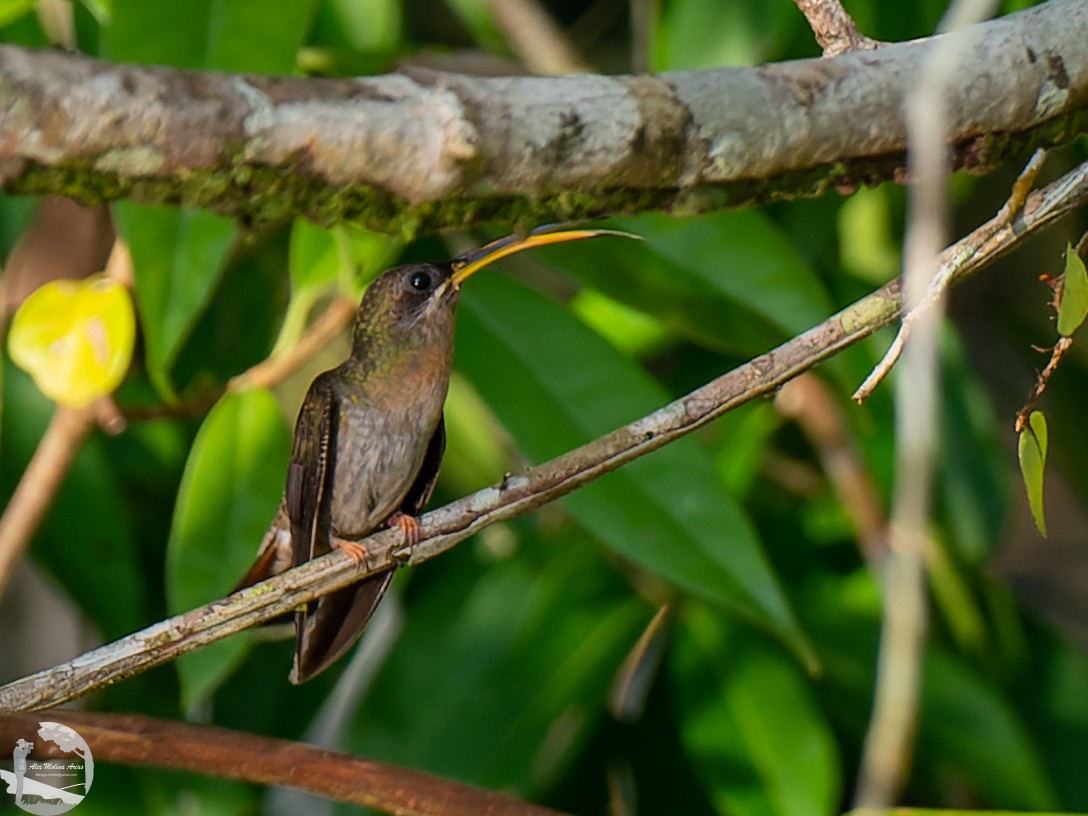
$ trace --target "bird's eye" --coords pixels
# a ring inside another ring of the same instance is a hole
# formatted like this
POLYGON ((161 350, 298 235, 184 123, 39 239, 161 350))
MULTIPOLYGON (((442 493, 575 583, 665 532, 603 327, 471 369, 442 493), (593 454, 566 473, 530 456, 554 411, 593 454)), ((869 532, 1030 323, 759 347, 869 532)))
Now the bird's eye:
POLYGON ((425 292, 431 288, 432 282, 431 277, 428 273, 421 271, 416 271, 408 280, 409 287, 413 290, 420 293, 425 292))

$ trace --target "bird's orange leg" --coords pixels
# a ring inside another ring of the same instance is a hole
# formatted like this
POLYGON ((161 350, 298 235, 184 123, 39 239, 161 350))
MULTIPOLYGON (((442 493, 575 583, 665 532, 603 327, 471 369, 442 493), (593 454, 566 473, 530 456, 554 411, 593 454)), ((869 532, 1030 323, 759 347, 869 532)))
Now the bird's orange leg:
POLYGON ((420 541, 420 527, 418 519, 402 512, 398 511, 388 518, 387 525, 391 528, 398 528, 402 531, 404 544, 410 549, 414 547, 420 541))
POLYGON ((367 560, 368 552, 365 546, 357 542, 344 539, 334 535, 330 535, 329 538, 331 546, 342 551, 352 559, 356 567, 362 566, 367 560))

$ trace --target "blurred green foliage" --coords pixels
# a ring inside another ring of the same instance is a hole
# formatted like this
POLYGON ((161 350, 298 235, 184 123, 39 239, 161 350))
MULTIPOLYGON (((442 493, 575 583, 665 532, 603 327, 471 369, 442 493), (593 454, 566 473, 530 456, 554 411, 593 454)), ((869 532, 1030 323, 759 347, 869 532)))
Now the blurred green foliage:
MULTIPOLYGON (((763 400, 532 515, 496 526, 444 556, 399 575, 390 601, 404 616, 334 733, 341 748, 522 795, 576 813, 605 813, 618 797, 641 813, 824 816, 848 810, 871 699, 881 606, 877 584, 862 560, 849 509, 823 469, 820 444, 763 400), (625 661, 662 604, 672 605, 634 683, 623 683, 625 661)), ((339 291, 356 297, 368 280, 397 259, 445 258, 496 233, 423 238, 410 247, 347 225, 328 230, 300 222, 255 233, 207 214, 125 204, 114 206, 116 224, 132 250, 143 352, 117 397, 121 406, 196 406, 87 442, 33 545, 32 554, 100 636, 111 639, 223 594, 241 574, 280 498, 292 417, 310 376, 338 362, 338 345, 274 391, 239 392, 206 407, 230 377, 294 342, 306 321, 339 291)), ((603 240, 529 253, 473 279, 463 297, 448 418, 450 447, 433 505, 457 497, 635 419, 818 322, 897 271, 901 243, 903 191, 888 185, 856 194, 682 220, 653 213, 618 224, 646 241, 603 240)), ((956 296, 946 335, 931 582, 933 607, 916 763, 906 798, 923 806, 1088 810, 1088 671, 1082 583, 1072 622, 1041 593, 1023 593, 1000 550, 1032 554, 1038 544, 1017 481, 1011 420, 1040 363, 1030 344, 1052 342, 1047 292, 1033 278, 1061 264, 1059 243, 1037 242, 956 296)), ((176 3, 165 0, 101 0, 73 4, 79 48, 102 58, 251 72, 377 72, 418 53, 473 48, 511 57, 485 0, 240 0, 176 3)), ((291 644, 239 638, 92 698, 98 709, 183 716, 288 739, 310 734, 348 661, 304 688, 287 685, 291 644)), ((668 0, 657 5, 644 62, 661 71, 816 56, 806 24, 789 0, 668 0)), ((269 793, 230 782, 103 766, 80 813, 253 813, 269 793)), ((859 408, 847 397, 885 347, 883 334, 817 370, 832 387, 849 447, 872 481, 881 513, 891 492, 893 417, 886 387, 859 408)), ((1064 511, 1083 521, 1088 490, 1088 438, 1077 438, 1088 358, 1072 353, 1048 394, 1053 460, 1066 494, 1064 511)), ((25 375, 4 362, 0 494, 9 497, 53 409, 25 375)), ((585 5, 557 0, 547 7, 603 71, 629 70, 628 4, 615 0, 585 5)), ((936 26, 944 0, 905 4, 857 0, 846 4, 866 33, 885 41, 924 36, 936 26)), ((966 230, 999 208, 1015 168, 990 180, 956 180, 957 229, 966 230)), ((0 3, 0 40, 42 46, 49 40, 29 2, 0 3)), ((0 250, 9 255, 37 203, 0 197, 0 250)), ((1029 573, 1035 581, 1063 579, 1059 566, 1029 573)))

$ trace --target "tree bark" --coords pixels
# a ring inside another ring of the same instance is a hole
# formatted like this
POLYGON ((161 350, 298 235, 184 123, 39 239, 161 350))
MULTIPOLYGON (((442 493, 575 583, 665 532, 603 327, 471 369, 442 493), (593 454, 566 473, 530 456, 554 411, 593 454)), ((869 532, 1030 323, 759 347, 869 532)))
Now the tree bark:
MULTIPOLYGON (((351 219, 385 230, 413 231, 493 220, 546 220, 667 209, 688 213, 819 193, 904 177, 904 100, 933 42, 924 40, 838 56, 763 66, 634 76, 478 77, 418 70, 363 79, 295 78, 220 74, 106 63, 67 53, 0 46, 0 188, 13 193, 60 193, 88 203, 124 198, 211 209, 246 220, 265 221, 303 215, 322 224, 351 219)), ((1013 152, 1068 140, 1086 129, 1084 110, 1088 89, 1088 5, 1078 0, 1055 1, 976 27, 949 96, 954 168, 983 171, 1013 152)))

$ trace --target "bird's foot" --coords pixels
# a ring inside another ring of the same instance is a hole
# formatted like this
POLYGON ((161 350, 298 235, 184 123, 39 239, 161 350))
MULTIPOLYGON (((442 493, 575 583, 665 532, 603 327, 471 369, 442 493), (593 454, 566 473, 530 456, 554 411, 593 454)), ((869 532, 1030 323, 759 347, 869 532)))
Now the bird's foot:
POLYGON ((357 568, 365 564, 368 556, 368 552, 365 546, 357 542, 344 539, 334 535, 330 535, 330 542, 333 547, 340 550, 350 557, 357 568))
POLYGON ((406 562, 410 556, 410 551, 420 541, 420 527, 418 519, 410 515, 397 511, 387 521, 387 525, 391 528, 399 528, 402 532, 404 545, 409 549, 409 553, 397 559, 406 562))

